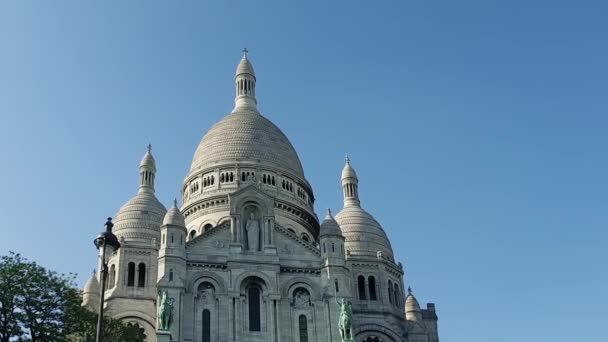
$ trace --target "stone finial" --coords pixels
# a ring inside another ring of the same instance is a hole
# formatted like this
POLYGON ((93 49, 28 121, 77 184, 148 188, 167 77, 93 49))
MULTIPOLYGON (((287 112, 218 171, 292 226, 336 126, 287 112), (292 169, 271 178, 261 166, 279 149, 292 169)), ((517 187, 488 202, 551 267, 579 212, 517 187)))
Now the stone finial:
POLYGON ((153 146, 149 143, 147 146, 147 152, 150 153, 151 153, 152 147, 153 146))
POLYGON ((350 159, 348 154, 346 154, 345 158, 345 162, 349 164, 350 163, 350 159))
POLYGON ((409 285, 407 290, 409 295, 410 294, 411 295, 412 294, 412 290, 410 286, 409 285))
POLYGON ((334 217, 332 215, 331 208, 327 208, 327 215, 330 217, 334 217))
POLYGON ((177 207, 177 200, 178 199, 174 198, 173 205, 176 209, 177 207))

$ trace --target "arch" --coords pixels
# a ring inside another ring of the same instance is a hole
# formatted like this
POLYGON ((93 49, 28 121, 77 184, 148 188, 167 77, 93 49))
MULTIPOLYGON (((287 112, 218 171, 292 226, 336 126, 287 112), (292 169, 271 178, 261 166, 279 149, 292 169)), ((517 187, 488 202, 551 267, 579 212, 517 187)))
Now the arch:
POLYGON ((202 283, 208 282, 213 286, 217 293, 225 294, 227 291, 224 281, 220 277, 213 273, 205 271, 192 274, 187 284, 187 290, 195 294, 202 283))
POLYGON ((355 340, 367 342, 366 339, 370 337, 374 338, 375 337, 379 338, 383 342, 395 342, 403 340, 401 336, 402 334, 396 332, 389 327, 376 324, 364 324, 355 326, 354 330, 355 340))
POLYGON ((358 287, 358 291, 359 299, 362 300, 366 300, 365 278, 365 277, 361 275, 357 278, 358 287))
POLYGON ((302 233, 301 237, 302 239, 303 240, 307 242, 310 242, 310 238, 309 237, 306 233, 302 233))
POLYGON ((216 227, 221 225, 226 222, 230 222, 230 216, 224 216, 217 220, 217 224, 215 225, 216 227))
POLYGON ((281 296, 284 298, 293 298, 295 290, 299 288, 305 288, 309 293, 312 301, 321 300, 320 293, 321 295, 321 290, 316 283, 311 283, 309 278, 301 277, 293 277, 279 286, 282 290, 281 296))
POLYGON ((146 266, 144 263, 140 263, 138 266, 138 287, 145 287, 146 279, 146 266))
POLYGON ((189 240, 191 240, 195 238, 196 236, 196 229, 194 229, 190 231, 189 236, 189 240))
POLYGON ((392 282, 390 279, 388 282, 388 293, 389 303, 392 304, 393 304, 394 300, 393 299, 393 289, 392 282))
POLYGON ((128 263, 127 278, 127 285, 128 287, 132 287, 135 286, 135 264, 134 262, 130 262, 128 263))
POLYGON ((209 225, 212 227, 218 226, 217 225, 215 221, 211 219, 208 219, 204 221, 198 226, 198 233, 201 234, 205 232, 205 227, 209 227, 209 225))
POLYGON ((369 294, 370 300, 377 300, 376 287, 376 282, 374 276, 369 276, 368 278, 368 282, 369 294))
POLYGON ((152 336, 156 336, 156 330, 155 319, 147 314, 137 311, 124 311, 112 317, 115 319, 120 320, 126 324, 130 323, 134 323, 138 325, 144 329, 145 334, 148 338, 152 336))
POLYGON ((300 315, 298 319, 299 331, 299 342, 308 342, 308 336, 307 317, 303 314, 301 315, 300 315))
POLYGON ((209 223, 205 224, 202 228, 202 233, 206 232, 207 231, 208 231, 213 228, 213 225, 209 223))

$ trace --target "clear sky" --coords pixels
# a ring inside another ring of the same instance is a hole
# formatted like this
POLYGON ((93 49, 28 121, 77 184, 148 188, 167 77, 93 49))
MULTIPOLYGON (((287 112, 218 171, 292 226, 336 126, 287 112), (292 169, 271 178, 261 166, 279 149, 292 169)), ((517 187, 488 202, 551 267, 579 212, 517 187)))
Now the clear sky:
POLYGON ((317 198, 316 211, 322 218, 327 207, 338 211, 342 204, 339 175, 348 152, 359 175, 362 205, 381 222, 391 239, 397 258, 405 264, 406 280, 421 302, 436 302, 441 341, 598 341, 607 339, 608 303, 608 153, 608 6, 605 1, 459 1, 214 1, 134 1, 64 2, 2 1, 0 11, 0 255, 12 250, 61 272, 76 272, 82 285, 96 265, 93 240, 107 218, 137 192, 137 166, 150 141, 158 164, 157 195, 167 207, 178 194, 197 145, 208 128, 233 108, 233 74, 243 47, 248 47, 258 78, 259 109, 282 129, 296 147, 317 198))

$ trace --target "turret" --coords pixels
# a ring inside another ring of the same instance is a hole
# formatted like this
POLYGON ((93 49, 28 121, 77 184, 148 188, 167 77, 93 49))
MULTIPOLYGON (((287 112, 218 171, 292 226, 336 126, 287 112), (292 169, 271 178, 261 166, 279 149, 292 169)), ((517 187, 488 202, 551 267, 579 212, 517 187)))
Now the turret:
POLYGON ((357 175, 353 167, 351 166, 349 157, 346 155, 345 165, 342 171, 341 180, 342 185, 343 189, 344 199, 344 206, 359 206, 360 204, 358 190, 358 180, 357 175))
MULTIPOLYGON (((183 215, 177 206, 177 200, 174 200, 173 206, 166 212, 161 228, 161 240, 158 259, 158 279, 157 283, 158 291, 162 292, 166 291, 167 297, 174 299, 174 305, 173 312, 182 312, 180 299, 185 291, 186 267, 186 256, 185 247, 187 232, 185 225, 185 220, 183 215)), ((170 332, 173 338, 179 338, 179 328, 181 324, 179 315, 174 316, 175 321, 171 325, 170 332)))
POLYGON ((159 253, 159 266, 158 281, 168 286, 182 286, 181 281, 185 274, 185 266, 186 260, 185 247, 187 231, 185 225, 185 219, 178 207, 175 199, 174 204, 167 212, 164 218, 161 228, 161 237, 159 253))
POLYGON ((406 320, 410 321, 414 321, 421 322, 422 320, 422 311, 419 304, 417 300, 414 296, 410 287, 408 287, 408 294, 405 303, 405 312, 406 320))
POLYGON ((325 261, 326 265, 333 265, 344 266, 345 262, 344 245, 345 239, 338 224, 332 215, 331 210, 328 208, 327 215, 321 224, 320 229, 319 239, 322 257, 325 261))
POLYGON ((154 193, 154 183, 156 171, 156 165, 155 160, 151 152, 151 145, 149 144, 147 148, 147 151, 140 163, 139 169, 140 177, 140 185, 139 192, 149 192, 154 193))
POLYGON ((83 290, 83 299, 82 306, 92 312, 97 312, 99 308, 100 294, 100 285, 97 278, 95 270, 92 275, 86 283, 83 290))
POLYGON ((240 108, 246 108, 257 112, 257 101, 255 96, 256 92, 256 79, 255 72, 251 63, 248 58, 247 54, 248 50, 244 48, 243 52, 243 56, 237 68, 235 78, 236 95, 235 100, 235 109, 240 108))

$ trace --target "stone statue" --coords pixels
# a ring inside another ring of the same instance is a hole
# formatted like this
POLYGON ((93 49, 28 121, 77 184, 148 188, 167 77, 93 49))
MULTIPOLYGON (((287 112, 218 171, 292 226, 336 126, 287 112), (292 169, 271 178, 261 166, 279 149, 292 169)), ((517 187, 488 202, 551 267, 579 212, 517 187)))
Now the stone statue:
POLYGON ((158 329, 164 331, 169 331, 172 323, 173 317, 173 305, 174 299, 169 297, 167 290, 159 292, 158 322, 158 329))
POLYGON ((340 313, 338 326, 341 336, 342 342, 353 341, 352 316, 352 303, 348 302, 343 298, 341 302, 335 301, 340 307, 340 313))
POLYGON ((248 243, 249 250, 253 250, 255 251, 259 250, 259 234, 260 230, 258 221, 256 220, 253 212, 251 212, 246 224, 246 229, 247 233, 248 243))
POLYGON ((298 291, 297 291, 294 297, 294 306, 299 307, 305 307, 310 305, 310 297, 307 291, 302 290, 298 291))

